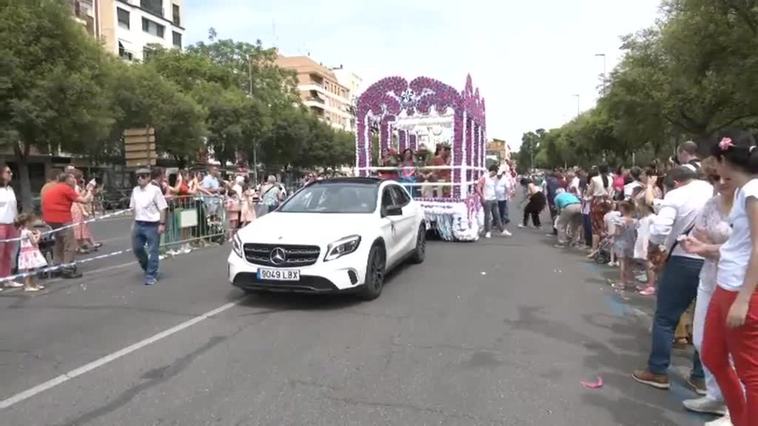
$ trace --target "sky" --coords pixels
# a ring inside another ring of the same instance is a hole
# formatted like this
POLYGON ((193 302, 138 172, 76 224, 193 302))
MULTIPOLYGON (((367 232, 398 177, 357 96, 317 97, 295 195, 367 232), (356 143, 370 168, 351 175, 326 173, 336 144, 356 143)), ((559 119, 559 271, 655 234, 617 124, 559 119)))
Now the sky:
POLYGON ((652 25, 658 15, 659 0, 385 0, 381 1, 337 0, 184 0, 185 40, 189 43, 206 40, 210 26, 215 29, 219 37, 251 42, 259 40, 267 47, 277 47, 283 55, 306 55, 327 66, 342 66, 362 77, 365 87, 386 76, 399 75, 409 80, 421 75, 436 78, 462 91, 468 73, 486 100, 488 138, 505 139, 514 150, 518 149, 524 131, 555 128, 574 118, 579 110, 584 111, 595 106, 605 60, 595 54, 604 54, 608 74, 622 57, 620 37, 652 25))

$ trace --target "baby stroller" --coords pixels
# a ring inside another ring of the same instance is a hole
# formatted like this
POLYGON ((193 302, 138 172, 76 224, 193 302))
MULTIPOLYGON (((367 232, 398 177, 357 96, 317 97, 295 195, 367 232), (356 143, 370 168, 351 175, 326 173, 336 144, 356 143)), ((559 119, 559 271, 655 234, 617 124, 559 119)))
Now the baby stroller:
POLYGON ((608 264, 611 260, 611 256, 613 248, 613 240, 612 236, 604 236, 600 241, 597 249, 595 253, 593 258, 596 264, 608 264))

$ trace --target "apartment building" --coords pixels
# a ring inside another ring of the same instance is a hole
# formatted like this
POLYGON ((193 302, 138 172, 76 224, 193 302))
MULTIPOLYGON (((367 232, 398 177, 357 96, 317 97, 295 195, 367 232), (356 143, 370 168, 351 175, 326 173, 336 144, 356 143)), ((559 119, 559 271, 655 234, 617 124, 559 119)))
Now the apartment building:
POLYGON ((73 10, 74 18, 85 26, 90 34, 102 42, 106 50, 128 61, 143 60, 153 44, 161 45, 166 48, 182 48, 184 31, 182 16, 182 0, 69 0, 73 10))
MULTIPOLYGON (((363 87, 363 79, 353 72, 346 69, 341 65, 339 67, 331 68, 337 78, 338 82, 348 89, 348 98, 352 107, 357 109, 357 101, 363 87)), ((350 130, 355 131, 355 118, 354 114, 350 121, 350 130)))
POLYGON ((354 124, 354 115, 352 111, 352 105, 349 98, 349 89, 338 81, 337 77, 331 70, 316 62, 308 56, 295 56, 291 57, 279 56, 276 62, 279 67, 294 71, 297 76, 297 87, 304 105, 309 108, 312 113, 335 128, 352 132, 354 124))
POLYGON ((486 152, 487 157, 494 157, 499 162, 507 160, 510 160, 511 154, 510 146, 506 142, 505 140, 493 138, 490 142, 487 143, 486 152))

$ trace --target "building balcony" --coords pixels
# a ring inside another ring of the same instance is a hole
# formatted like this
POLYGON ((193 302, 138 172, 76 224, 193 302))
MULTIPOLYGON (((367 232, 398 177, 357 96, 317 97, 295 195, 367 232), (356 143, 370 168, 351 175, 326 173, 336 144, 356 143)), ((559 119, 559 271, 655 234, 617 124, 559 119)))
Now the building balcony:
POLYGON ((320 96, 319 92, 315 90, 311 90, 305 97, 305 101, 316 102, 316 103, 325 104, 325 100, 320 96))
POLYGON ((312 72, 310 74, 309 72, 310 83, 318 85, 323 86, 324 80, 324 78, 320 75, 316 73, 312 72))

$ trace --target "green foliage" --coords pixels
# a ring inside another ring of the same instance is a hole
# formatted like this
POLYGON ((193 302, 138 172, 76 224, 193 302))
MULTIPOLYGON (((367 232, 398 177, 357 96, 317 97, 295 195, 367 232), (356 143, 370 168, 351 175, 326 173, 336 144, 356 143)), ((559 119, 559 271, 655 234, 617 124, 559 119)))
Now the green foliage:
POLYGON ((758 129, 758 9, 749 2, 729 0, 665 0, 662 4, 662 16, 655 26, 621 38, 626 55, 611 75, 596 107, 558 129, 549 132, 560 136, 556 144, 544 144, 546 166, 559 166, 566 162, 577 164, 597 164, 605 158, 608 162, 630 164, 632 153, 636 154, 638 165, 643 159, 667 157, 675 145, 687 139, 695 140, 705 152, 709 139, 719 131, 732 126, 758 129), (571 155, 576 156, 575 161, 568 161, 571 155))
POLYGON ((276 50, 263 48, 260 42, 254 44, 218 39, 214 29, 208 42, 188 47, 186 52, 154 46, 144 63, 127 64, 110 55, 73 20, 68 3, 55 0, 0 0, 0 145, 13 150, 19 166, 23 203, 28 207, 32 199, 27 162, 32 148, 45 152, 62 151, 96 160, 111 161, 124 154, 120 135, 128 128, 150 126, 156 129, 157 151, 191 163, 198 150, 206 144, 223 164, 235 160, 238 154, 255 157, 269 169, 293 167, 335 167, 353 163, 353 135, 337 131, 319 121, 300 106, 293 73, 276 67, 276 50))

